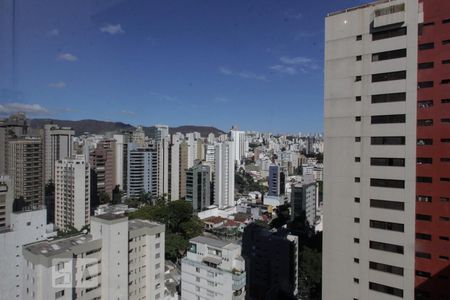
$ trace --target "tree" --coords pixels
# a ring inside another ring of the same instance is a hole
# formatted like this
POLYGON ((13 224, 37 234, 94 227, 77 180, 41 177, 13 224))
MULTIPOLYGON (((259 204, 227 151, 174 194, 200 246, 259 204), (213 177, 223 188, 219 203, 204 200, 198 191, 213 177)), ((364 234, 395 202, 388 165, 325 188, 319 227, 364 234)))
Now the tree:
POLYGON ((123 191, 120 190, 120 186, 118 185, 116 185, 112 192, 112 204, 118 204, 122 202, 123 191))
POLYGON ((99 193, 99 198, 100 204, 105 204, 110 203, 111 200, 109 194, 107 194, 107 193, 103 191, 99 193))
POLYGON ((321 288, 322 256, 320 252, 312 249, 308 247, 304 247, 299 255, 300 256, 299 263, 299 288, 300 294, 303 298, 308 299, 321 299, 321 288))

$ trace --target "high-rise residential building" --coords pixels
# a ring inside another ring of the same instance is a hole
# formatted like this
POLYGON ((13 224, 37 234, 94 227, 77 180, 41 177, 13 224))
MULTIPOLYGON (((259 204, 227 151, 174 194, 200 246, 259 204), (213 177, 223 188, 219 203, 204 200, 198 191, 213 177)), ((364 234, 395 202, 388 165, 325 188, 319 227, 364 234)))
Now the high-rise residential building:
POLYGON ((304 217, 310 226, 314 226, 317 214, 318 198, 317 187, 317 183, 312 177, 304 176, 302 183, 295 183, 291 185, 291 219, 293 220, 300 217, 304 217))
POLYGON ((244 131, 240 131, 234 128, 230 130, 231 139, 234 143, 234 145, 235 159, 238 164, 240 164, 242 158, 244 158, 248 149, 248 142, 244 131))
POLYGON ((228 241, 224 241, 208 237, 200 236, 190 240, 190 247, 185 258, 182 259, 181 270, 181 300, 213 299, 234 300, 245 299, 245 289, 246 279, 245 264, 241 254, 241 246, 228 241))
POLYGON ((186 183, 185 181, 186 189, 186 201, 191 202, 194 212, 198 212, 203 210, 211 205, 211 195, 210 168, 206 165, 198 164, 186 170, 186 183))
POLYGON ((207 139, 207 143, 210 144, 214 144, 215 140, 215 137, 214 132, 213 134, 212 132, 208 134, 207 139))
POLYGON ((188 148, 188 154, 187 158, 188 158, 187 164, 187 168, 189 168, 193 166, 195 161, 197 158, 197 153, 198 147, 196 138, 194 133, 187 133, 185 142, 186 141, 188 148))
POLYGON ((169 150, 169 138, 164 137, 156 142, 157 161, 157 174, 158 180, 157 195, 160 196, 168 195, 169 191, 169 155, 170 157, 169 150))
POLYGON ((10 223, 10 219, 12 211, 13 201, 14 201, 13 190, 12 182, 8 176, 0 176, 0 232, 4 229, 9 227, 10 223))
POLYGON ((120 134, 116 134, 112 136, 115 141, 115 177, 116 183, 122 191, 126 191, 127 175, 127 166, 128 144, 131 140, 130 134, 124 133, 120 134))
POLYGON ((280 174, 280 167, 277 165, 273 165, 269 166, 268 188, 268 196, 280 196, 280 185, 281 181, 280 174))
POLYGON ((142 192, 146 193, 150 193, 153 197, 157 197, 158 184, 158 166, 157 151, 148 147, 140 147, 136 144, 130 143, 128 146, 128 154, 127 197, 136 197, 140 196, 142 192))
POLYGON ((72 156, 73 142, 73 137, 75 133, 71 128, 65 127, 60 127, 55 124, 45 124, 44 127, 44 168, 44 183, 46 184, 50 181, 54 181, 55 162, 62 159, 67 158, 72 156))
POLYGON ((162 141, 160 140, 168 138, 170 137, 169 132, 169 126, 167 125, 162 125, 158 124, 151 127, 151 128, 149 137, 157 141, 162 141))
POLYGON ((8 140, 8 174, 13 184, 14 190, 14 199, 23 198, 26 205, 37 205, 39 206, 43 204, 44 195, 43 172, 43 155, 42 142, 39 137, 24 137, 8 140))
POLYGON ((131 141, 133 143, 138 145, 138 146, 142 147, 146 146, 145 139, 145 133, 142 127, 140 126, 138 126, 132 134, 131 141))
POLYGON ((297 299, 298 289, 298 237, 288 234, 287 230, 281 229, 277 231, 268 229, 251 222, 244 230, 242 242, 242 255, 245 261, 247 294, 247 299, 251 300, 290 299, 297 299))
MULTIPOLYGON (((24 286, 25 278, 23 272, 25 267, 22 247, 27 244, 46 239, 50 235, 47 233, 46 220, 46 211, 43 207, 39 209, 16 212, 11 213, 10 226, 7 228, 0 229, 0 274, 1 278, 0 283, 1 299, 25 299, 26 288, 24 286)), ((40 279, 35 278, 36 282, 40 279)))
POLYGON ((94 182, 96 182, 96 196, 99 197, 104 193, 108 195, 111 200, 112 198, 112 192, 115 187, 117 183, 116 176, 116 166, 115 168, 116 161, 115 144, 115 140, 111 139, 103 139, 97 143, 97 145, 94 151, 90 153, 90 157, 89 161, 91 167, 94 172, 94 182))
POLYGON ((169 145, 169 165, 168 170, 169 168, 168 185, 168 193, 171 200, 176 200, 180 199, 180 181, 179 183, 180 177, 180 140, 178 136, 174 135, 171 137, 171 141, 169 145))
POLYGON ((57 299, 115 299, 119 300, 134 299, 150 299, 155 300, 164 298, 164 270, 165 226, 160 224, 141 220, 130 220, 121 214, 103 214, 91 218, 91 233, 55 240, 38 242, 26 245, 23 250, 25 261, 22 299, 50 300, 57 299), (67 281, 57 280, 58 273, 67 281))
POLYGON ((24 113, 16 113, 0 121, 0 175, 4 175, 7 174, 8 162, 8 157, 7 159, 8 151, 8 141, 17 137, 25 136, 28 132, 28 123, 26 117, 24 113))
POLYGON ((215 165, 214 188, 214 203, 221 208, 235 205, 234 197, 235 181, 235 161, 233 147, 233 142, 223 142, 215 144, 215 165))
POLYGON ((62 230, 66 230, 73 227, 79 230, 90 223, 90 170, 89 163, 85 162, 84 155, 77 155, 76 157, 63 159, 56 162, 55 167, 55 225, 62 230))
POLYGON ((188 169, 189 159, 189 146, 187 142, 183 141, 180 145, 180 152, 179 169, 178 167, 179 173, 179 199, 185 199, 186 195, 186 187, 184 183, 186 180, 186 175, 185 170, 188 169))
POLYGON ((450 28, 450 2, 445 0, 379 1, 328 15, 326 19, 325 80, 325 113, 324 210, 323 299, 445 299, 450 297, 449 281, 450 269, 449 191, 450 173, 448 154, 450 72, 448 67, 450 28))

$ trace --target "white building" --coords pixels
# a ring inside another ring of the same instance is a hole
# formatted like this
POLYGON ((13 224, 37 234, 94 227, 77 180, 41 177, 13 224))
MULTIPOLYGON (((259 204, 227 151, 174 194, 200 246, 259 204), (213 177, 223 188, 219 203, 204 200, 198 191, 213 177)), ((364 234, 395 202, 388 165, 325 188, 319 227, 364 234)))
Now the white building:
POLYGON ((248 142, 246 138, 245 132, 233 129, 230 131, 231 135, 231 140, 234 141, 234 145, 235 159, 238 164, 240 164, 241 159, 246 156, 246 154, 248 151, 248 142))
POLYGON ((73 144, 73 137, 75 133, 71 128, 65 127, 60 127, 54 124, 48 124, 44 126, 44 170, 44 175, 45 183, 48 183, 51 179, 54 183, 55 162, 62 159, 67 158, 72 156, 73 144))
POLYGON ((0 230, 0 274, 1 278, 0 283, 0 299, 23 299, 23 283, 25 278, 23 276, 23 263, 22 246, 29 243, 43 240, 47 238, 46 227, 46 209, 35 210, 13 213, 11 215, 11 223, 10 227, 0 230))
POLYGON ((326 151, 324 165, 323 282, 322 287, 324 300, 362 299, 414 299, 415 269, 415 233, 416 135, 418 23, 423 17, 417 1, 380 1, 328 15, 326 19, 325 42, 325 96, 324 111, 325 146, 326 151), (394 160, 398 166, 386 164, 372 164, 371 159, 377 157, 394 160))
POLYGON ((12 187, 12 182, 9 176, 0 176, 0 230, 4 229, 9 227, 10 223, 10 217, 12 212, 12 208, 14 199, 14 191, 12 187))
POLYGON ((186 136, 186 141, 188 145, 188 155, 187 168, 191 168, 194 164, 194 162, 197 157, 197 142, 195 137, 195 133, 187 133, 186 136))
POLYGON ((127 193, 127 197, 137 197, 143 192, 152 194, 152 196, 157 196, 158 184, 158 168, 157 151, 147 147, 138 147, 138 145, 130 143, 128 146, 128 152, 127 193))
POLYGON ((91 218, 91 233, 50 241, 43 241, 24 246, 23 253, 25 260, 23 271, 24 272, 23 295, 22 299, 39 300, 68 299, 115 299, 119 300, 134 299, 162 299, 164 295, 164 252, 165 230, 164 225, 140 220, 129 220, 124 215, 106 214, 91 218))
POLYGON ((157 167, 158 173, 157 175, 158 179, 158 196, 168 195, 169 189, 169 155, 170 157, 169 150, 169 138, 166 137, 161 139, 156 142, 157 153, 158 165, 157 163, 158 169, 157 167))
POLYGON ((172 200, 176 200, 180 198, 180 145, 182 141, 182 137, 178 135, 172 135, 172 141, 169 148, 170 154, 169 164, 170 172, 170 180, 169 189, 170 189, 169 193, 172 200))
POLYGON ((127 159, 127 147, 130 140, 129 136, 124 134, 116 134, 112 136, 115 141, 114 145, 115 149, 115 178, 118 185, 119 183, 120 189, 124 190, 126 185, 127 159))
POLYGON ((234 300, 245 299, 245 287, 246 283, 245 262, 241 255, 241 246, 233 243, 207 237, 200 236, 190 240, 190 247, 185 258, 182 261, 181 288, 181 299, 186 300, 211 299, 234 300))
POLYGON ((214 203, 221 208, 228 206, 234 206, 235 173, 235 163, 233 147, 233 142, 224 142, 222 143, 217 143, 215 146, 215 169, 214 192, 214 203))
POLYGON ((55 225, 62 230, 67 230, 69 225, 79 230, 84 226, 90 223, 90 172, 89 163, 85 161, 83 155, 77 155, 76 157, 63 159, 56 162, 55 169, 55 225))

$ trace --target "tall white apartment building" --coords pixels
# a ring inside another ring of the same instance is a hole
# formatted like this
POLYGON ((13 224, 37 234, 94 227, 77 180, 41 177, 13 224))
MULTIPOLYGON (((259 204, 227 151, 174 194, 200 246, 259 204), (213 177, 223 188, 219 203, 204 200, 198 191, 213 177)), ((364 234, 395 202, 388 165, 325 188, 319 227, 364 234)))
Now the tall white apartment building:
POLYGON ((235 205, 234 199, 235 179, 235 161, 233 147, 233 142, 224 142, 222 143, 217 143, 215 146, 215 165, 214 188, 214 203, 221 208, 235 205))
POLYGON ((185 258, 182 259, 181 286, 181 299, 186 300, 200 300, 213 299, 234 300, 245 299, 245 287, 246 283, 245 262, 241 255, 241 246, 230 242, 202 236, 190 239, 190 247, 185 258))
POLYGON ((195 133, 187 133, 186 136, 186 140, 188 147, 188 155, 187 168, 192 168, 190 167, 194 166, 194 162, 197 157, 197 149, 198 147, 195 133))
POLYGON ((158 164, 158 196, 168 195, 169 187, 169 156, 170 158, 169 149, 169 138, 165 137, 157 141, 156 144, 158 164))
POLYGON ((0 299, 23 299, 23 285, 25 277, 23 275, 24 259, 22 253, 22 247, 23 245, 43 240, 47 238, 46 225, 46 208, 39 208, 41 209, 10 213, 10 225, 6 228, 0 229, 0 274, 1 278, 0 283, 0 299))
POLYGON ((233 129, 230 132, 231 136, 231 140, 234 141, 234 145, 235 159, 238 164, 240 164, 240 161, 245 155, 248 150, 248 141, 247 141, 245 132, 233 129))
POLYGON ((115 141, 114 145, 115 149, 115 176, 116 182, 120 185, 120 189, 124 190, 126 189, 127 157, 127 147, 130 140, 130 136, 125 134, 116 134, 112 136, 115 141))
POLYGON ((90 172, 89 163, 86 162, 83 155, 78 155, 72 158, 68 158, 57 161, 55 167, 55 225, 62 230, 67 230, 69 225, 79 230, 84 226, 90 223, 90 172))
POLYGON ((142 192, 149 193, 156 197, 158 189, 158 166, 157 151, 148 147, 140 147, 136 144, 130 143, 128 146, 128 151, 127 194, 128 197, 138 197, 142 192))
POLYGON ((23 253, 25 260, 23 271, 24 281, 22 291, 23 295, 22 299, 39 300, 68 299, 115 299, 120 300, 133 299, 164 299, 164 251, 165 229, 164 225, 141 220, 128 220, 126 216, 115 214, 104 214, 92 218, 91 225, 91 233, 50 241, 43 241, 24 246, 23 253))
POLYGON ((325 42, 325 116, 324 217, 323 272, 323 300, 364 299, 414 299, 415 269, 415 246, 416 127, 417 87, 418 26, 423 16, 418 0, 383 0, 328 15, 326 19, 325 42))
POLYGON ((44 127, 44 163, 45 168, 44 175, 45 183, 48 183, 51 179, 54 183, 55 162, 72 156, 73 146, 73 137, 75 133, 71 128, 65 127, 60 127, 55 124, 45 124, 44 127))

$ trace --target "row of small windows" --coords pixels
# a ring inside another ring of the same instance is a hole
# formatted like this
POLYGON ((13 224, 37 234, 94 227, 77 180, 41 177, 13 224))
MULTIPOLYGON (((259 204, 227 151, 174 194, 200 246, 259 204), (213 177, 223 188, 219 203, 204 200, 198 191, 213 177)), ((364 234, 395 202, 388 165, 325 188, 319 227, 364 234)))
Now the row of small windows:
MULTIPOLYGON (((400 93, 396 93, 382 94, 372 95, 371 98, 371 102, 372 104, 381 103, 398 102, 402 102, 406 101, 406 93, 402 92, 400 93)), ((433 106, 433 100, 421 100, 419 101, 418 102, 418 107, 421 108, 428 108, 433 106)), ((441 103, 444 104, 450 104, 450 99, 441 99, 441 103)), ((358 102, 362 100, 362 96, 356 96, 354 101, 358 102)))
MULTIPOLYGON (((426 259, 431 259, 432 257, 431 253, 421 252, 416 252, 416 257, 426 259)), ((447 261, 449 260, 449 258, 448 256, 440 255, 439 258, 440 260, 447 261)))
MULTIPOLYGON (((435 47, 435 43, 433 42, 428 43, 420 44, 418 47, 419 50, 427 50, 434 49, 435 47)), ((446 45, 450 44, 450 40, 444 40, 440 43, 442 43, 442 45, 446 45)))
MULTIPOLYGON (((423 82, 418 82, 418 87, 419 89, 430 88, 434 87, 434 81, 425 81, 423 82)), ((440 81, 442 85, 449 84, 450 84, 450 79, 444 79, 440 81)))
MULTIPOLYGON (((426 69, 434 68, 434 62, 423 62, 418 64, 418 68, 419 70, 426 69)), ((450 64, 450 59, 445 59, 447 60, 442 60, 441 63, 444 64, 450 64)))

